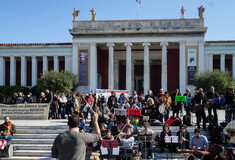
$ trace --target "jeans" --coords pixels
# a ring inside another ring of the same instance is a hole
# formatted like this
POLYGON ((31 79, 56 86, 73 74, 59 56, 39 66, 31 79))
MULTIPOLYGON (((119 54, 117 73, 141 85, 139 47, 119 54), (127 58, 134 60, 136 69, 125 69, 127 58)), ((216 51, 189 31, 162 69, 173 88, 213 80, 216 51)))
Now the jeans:
POLYGON ((61 105, 61 118, 64 119, 65 119, 66 109, 67 108, 63 105, 61 105))
POLYGON ((168 108, 165 110, 165 114, 164 117, 165 121, 167 121, 169 117, 170 108, 168 108))
MULTIPOLYGON (((152 149, 153 147, 152 142, 146 142, 146 148, 148 149, 147 156, 153 157, 152 156, 152 149)), ((139 142, 139 150, 142 154, 142 159, 144 156, 143 152, 145 149, 145 143, 143 142, 139 142)), ((146 159, 148 158, 146 157, 145 157, 146 159)))
POLYGON ((9 142, 10 141, 12 140, 13 136, 11 135, 5 135, 7 136, 3 135, 5 136, 0 136, 0 139, 3 139, 9 142))

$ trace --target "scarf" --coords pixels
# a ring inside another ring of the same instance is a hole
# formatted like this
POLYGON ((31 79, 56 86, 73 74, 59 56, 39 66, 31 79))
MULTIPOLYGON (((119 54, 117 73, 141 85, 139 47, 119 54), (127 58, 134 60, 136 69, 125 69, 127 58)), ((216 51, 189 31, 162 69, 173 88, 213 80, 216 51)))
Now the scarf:
POLYGON ((3 133, 3 135, 7 136, 5 135, 11 135, 11 134, 10 130, 12 127, 12 126, 11 122, 9 122, 9 127, 11 128, 9 130, 8 127, 4 122, 3 126, 6 127, 6 129, 3 133))

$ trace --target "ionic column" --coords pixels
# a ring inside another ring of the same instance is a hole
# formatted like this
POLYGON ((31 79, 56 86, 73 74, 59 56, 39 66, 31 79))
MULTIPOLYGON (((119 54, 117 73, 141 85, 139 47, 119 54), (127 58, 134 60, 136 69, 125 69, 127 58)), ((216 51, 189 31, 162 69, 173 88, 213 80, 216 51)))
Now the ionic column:
POLYGON ((209 54, 209 70, 212 71, 213 71, 213 54, 209 54))
POLYGON ((163 91, 167 91, 167 50, 168 42, 161 42, 160 44, 162 47, 162 72, 161 79, 161 83, 163 90, 163 91))
POLYGON ((4 86, 5 84, 5 61, 3 56, 0 56, 0 86, 4 86))
POLYGON ((59 61, 58 56, 54 56, 53 59, 54 57, 54 71, 59 71, 59 61))
POLYGON ((26 65, 26 57, 25 56, 21 56, 21 86, 26 86, 26 74, 27 70, 26 65))
POLYGON ((15 86, 16 84, 16 61, 14 56, 11 56, 10 59, 10 86, 15 86))
POLYGON ((32 56, 32 86, 38 85, 37 84, 37 60, 36 56, 32 56))
POLYGON ((221 71, 225 71, 225 54, 221 54, 220 61, 220 69, 221 71))
POLYGON ((126 46, 126 90, 130 91, 129 92, 130 95, 132 92, 132 82, 131 84, 132 78, 132 67, 131 52, 131 48, 133 44, 131 42, 127 42, 123 45, 126 46))
POLYGON ((48 57, 47 56, 43 56, 43 75, 45 71, 48 71, 48 57))
POLYGON ((235 52, 232 56, 232 71, 234 77, 235 75, 235 52))
POLYGON ((180 50, 179 63, 180 67, 179 65, 180 69, 179 70, 180 74, 179 79, 180 86, 179 84, 180 88, 180 92, 183 93, 184 93, 186 89, 185 85, 186 87, 185 73, 186 71, 185 70, 186 66, 185 61, 185 47, 186 43, 185 41, 181 41, 180 44, 180 50))
POLYGON ((90 43, 90 90, 96 90, 97 88, 97 79, 98 81, 97 72, 97 50, 96 43, 92 42, 94 43, 90 43))
POLYGON ((114 67, 115 65, 114 70, 114 77, 115 77, 114 81, 114 85, 115 89, 119 89, 119 60, 115 60, 114 63, 114 67))
POLYGON ((205 66, 204 61, 204 41, 200 40, 199 42, 198 40, 199 48, 199 59, 198 57, 199 63, 198 61, 199 64, 198 69, 199 67, 199 71, 204 71, 204 64, 205 66))
POLYGON ((108 44, 106 44, 108 48, 109 46, 109 58, 108 73, 108 88, 110 89, 114 89, 114 48, 112 48, 116 45, 113 43, 107 43, 108 44))
POLYGON ((73 43, 72 58, 72 73, 73 73, 77 75, 78 73, 78 62, 79 64, 78 59, 78 44, 77 43, 73 43))
POLYGON ((145 42, 141 44, 144 46, 144 93, 143 93, 144 95, 148 93, 147 92, 150 88, 150 70, 149 55, 149 48, 150 44, 149 42, 145 42))
POLYGON ((69 56, 65 56, 65 70, 67 70, 68 72, 69 68, 69 56))

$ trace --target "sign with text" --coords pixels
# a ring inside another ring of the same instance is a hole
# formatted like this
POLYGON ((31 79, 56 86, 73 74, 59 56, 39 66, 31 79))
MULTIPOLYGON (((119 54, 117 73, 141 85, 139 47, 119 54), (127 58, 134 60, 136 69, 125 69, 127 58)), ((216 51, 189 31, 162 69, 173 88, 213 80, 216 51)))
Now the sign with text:
POLYGON ((79 68, 78 72, 79 76, 79 85, 81 86, 85 86, 89 85, 89 51, 88 47, 87 49, 83 48, 85 49, 80 48, 82 49, 78 49, 78 60, 79 68))
POLYGON ((120 109, 114 108, 114 114, 118 116, 127 116, 127 110, 125 109, 120 109))
POLYGON ((194 79, 195 74, 197 71, 197 62, 198 64, 197 60, 198 62, 197 55, 197 48, 188 48, 187 53, 187 79, 188 85, 192 85, 194 84, 194 80, 195 78, 194 79))
POLYGON ((36 104, 14 104, 10 105, 0 104, 0 119, 2 119, 6 116, 10 116, 11 119, 23 119, 40 120, 48 120, 49 111, 50 107, 50 105, 46 103, 47 104, 38 104, 34 103, 36 104))

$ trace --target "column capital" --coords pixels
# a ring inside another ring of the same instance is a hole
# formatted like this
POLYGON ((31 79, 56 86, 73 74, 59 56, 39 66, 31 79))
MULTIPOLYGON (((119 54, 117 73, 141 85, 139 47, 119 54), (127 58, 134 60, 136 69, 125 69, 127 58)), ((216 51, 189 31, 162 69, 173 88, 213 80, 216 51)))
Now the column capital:
POLYGON ((124 43, 124 46, 128 47, 132 47, 133 45, 133 43, 131 42, 128 42, 124 43))
POLYGON ((96 44, 96 42, 92 42, 91 41, 90 46, 95 46, 96 44))
POLYGON ((198 43, 199 44, 203 44, 206 43, 202 40, 199 40, 198 43))
POLYGON ((168 46, 170 44, 168 42, 164 41, 159 44, 163 47, 164 46, 168 46))
POLYGON ((25 56, 20 56, 21 58, 25 58, 25 56))
POLYGON ((108 47, 114 47, 116 45, 112 42, 109 42, 105 45, 108 47))
POLYGON ((32 59, 36 59, 36 56, 32 56, 31 55, 32 59))
POLYGON ((143 41, 142 46, 147 47, 148 47, 152 44, 149 42, 144 42, 143 41))

